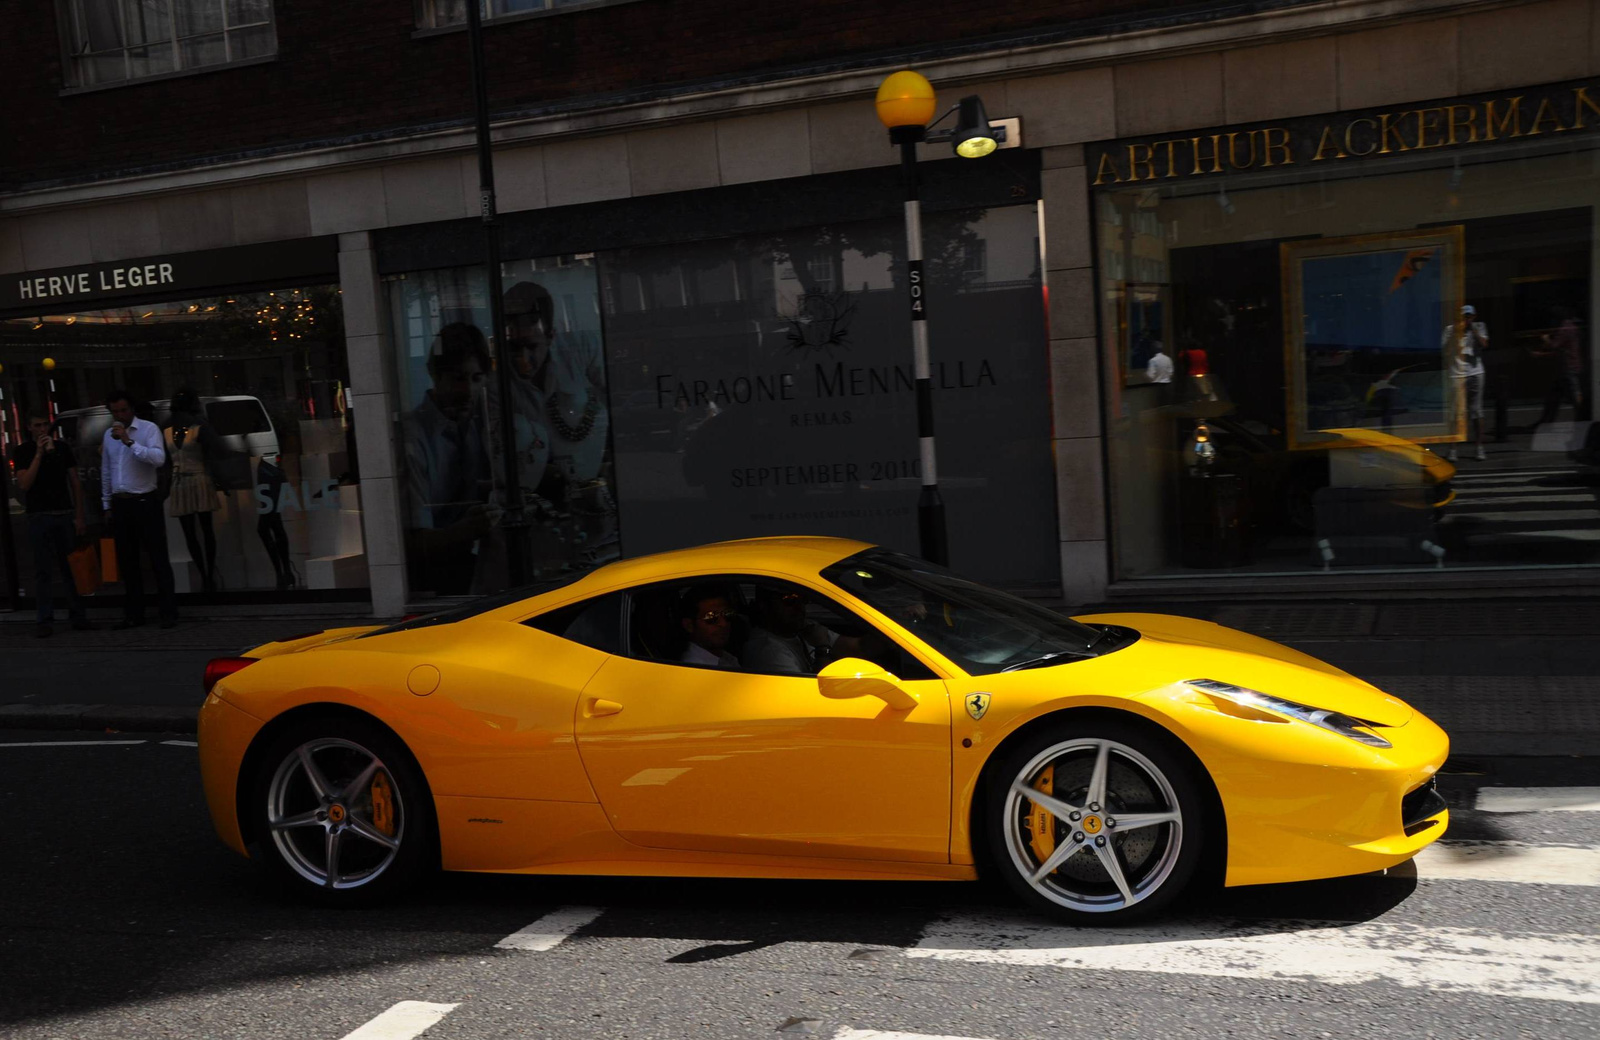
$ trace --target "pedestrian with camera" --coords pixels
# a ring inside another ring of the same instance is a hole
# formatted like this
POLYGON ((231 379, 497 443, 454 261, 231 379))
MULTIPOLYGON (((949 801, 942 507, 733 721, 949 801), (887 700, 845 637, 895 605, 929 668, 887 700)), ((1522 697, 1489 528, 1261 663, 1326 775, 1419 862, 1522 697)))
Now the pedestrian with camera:
POLYGON ((77 462, 68 444, 57 436, 58 432, 44 411, 29 414, 28 429, 32 440, 20 443, 12 452, 12 461, 23 500, 34 563, 36 583, 37 621, 36 634, 42 638, 52 636, 54 619, 53 582, 58 575, 65 584, 69 598, 68 616, 73 629, 89 629, 85 598, 77 592, 69 557, 77 540, 85 534, 86 524, 82 489, 78 477, 77 462))
POLYGON ((108 395, 107 404, 113 421, 102 440, 101 472, 102 502, 115 543, 117 565, 124 590, 124 619, 113 628, 133 628, 145 624, 143 578, 139 554, 147 556, 156 581, 161 628, 170 628, 177 624, 173 573, 168 554, 165 518, 159 486, 160 470, 167 460, 162 431, 153 421, 137 418, 129 392, 118 390, 108 395))

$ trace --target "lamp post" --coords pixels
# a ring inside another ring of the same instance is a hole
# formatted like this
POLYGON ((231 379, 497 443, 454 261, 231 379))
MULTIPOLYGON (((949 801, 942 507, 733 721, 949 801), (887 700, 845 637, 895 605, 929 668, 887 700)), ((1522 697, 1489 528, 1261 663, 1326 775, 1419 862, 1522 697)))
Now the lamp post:
POLYGON ((929 80, 914 71, 904 70, 892 74, 880 84, 875 101, 878 117, 889 131, 890 142, 900 148, 907 244, 907 281, 912 329, 922 487, 918 507, 920 549, 923 558, 940 565, 948 564, 948 543, 944 504, 938 488, 931 390, 931 368, 927 328, 927 291, 922 268, 922 239, 916 145, 925 141, 950 141, 961 158, 978 158, 990 154, 1004 138, 1004 129, 990 127, 980 98, 968 95, 930 124, 937 107, 935 92, 929 80), (955 127, 933 132, 932 126, 953 112, 960 112, 955 127))
POLYGON ((494 341, 496 374, 500 400, 500 451, 504 471, 495 475, 503 490, 501 527, 506 540, 508 583, 512 588, 529 582, 529 558, 525 516, 519 468, 516 463, 515 425, 509 413, 514 404, 502 295, 501 268, 491 146, 480 0, 468 0, 466 7, 476 123, 476 140, 480 179, 480 206, 485 235, 485 256, 491 327, 494 341))

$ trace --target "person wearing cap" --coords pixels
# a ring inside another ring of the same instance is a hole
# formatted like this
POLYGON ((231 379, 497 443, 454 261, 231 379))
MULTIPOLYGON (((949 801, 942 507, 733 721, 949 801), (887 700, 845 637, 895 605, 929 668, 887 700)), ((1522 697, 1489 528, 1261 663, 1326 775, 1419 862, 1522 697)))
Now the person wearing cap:
MULTIPOLYGON (((1484 411, 1483 404, 1485 373, 1483 354, 1490 342, 1485 323, 1477 319, 1475 307, 1470 304, 1463 304, 1458 321, 1443 330, 1441 345, 1449 372, 1455 382, 1457 407, 1464 408, 1469 425, 1469 436, 1476 444, 1475 458, 1481 461, 1486 458, 1483 442, 1484 411)), ((1451 461, 1457 460, 1457 448, 1452 444, 1446 456, 1451 461)))

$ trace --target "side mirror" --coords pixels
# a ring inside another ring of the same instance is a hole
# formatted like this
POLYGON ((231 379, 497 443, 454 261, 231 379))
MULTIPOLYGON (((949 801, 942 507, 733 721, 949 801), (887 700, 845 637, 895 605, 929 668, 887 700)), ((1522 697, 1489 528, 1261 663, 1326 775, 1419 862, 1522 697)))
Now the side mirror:
POLYGON ((899 710, 908 710, 917 706, 919 702, 915 696, 904 688, 900 679, 880 666, 860 658, 847 657, 831 662, 819 672, 817 678, 821 694, 831 699, 852 699, 867 696, 874 697, 899 710))

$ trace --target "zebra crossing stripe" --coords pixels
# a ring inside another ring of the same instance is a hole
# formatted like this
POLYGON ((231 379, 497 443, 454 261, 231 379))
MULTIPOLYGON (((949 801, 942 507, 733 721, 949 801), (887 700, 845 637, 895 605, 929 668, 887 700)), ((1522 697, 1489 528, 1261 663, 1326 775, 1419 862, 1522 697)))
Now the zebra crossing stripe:
POLYGON ((1294 922, 1275 926, 1190 923, 1129 928, 1071 928, 1011 917, 970 915, 933 922, 907 956, 944 961, 1108 971, 1309 982, 1334 985, 1382 983, 1438 992, 1468 992, 1502 997, 1600 1004, 1600 937, 1578 934, 1510 935, 1490 930, 1377 923, 1294 922))
POLYGON ((460 1005, 413 1001, 402 1001, 345 1036, 341 1040, 410 1040, 427 1030, 460 1005))
POLYGON ((1566 885, 1590 887, 1600 886, 1600 849, 1582 846, 1537 845, 1514 842, 1456 842, 1445 840, 1427 847, 1414 858, 1417 876, 1422 879, 1485 881, 1566 885))
POLYGON ((1479 812, 1508 813, 1543 811, 1582 812, 1600 812, 1600 787, 1531 787, 1527 788, 1482 788, 1477 791, 1474 807, 1479 812))
POLYGON ((922 1032, 891 1032, 881 1029, 839 1029, 833 1040, 980 1040, 975 1037, 940 1037, 922 1032))
POLYGON ((546 952, 553 949, 581 928, 597 919, 603 912, 602 908, 575 906, 561 908, 542 917, 496 943, 496 948, 529 952, 546 952))
MULTIPOLYGON (((1595 520, 1600 519, 1600 510, 1592 508, 1574 510, 1568 509, 1532 510, 1512 512, 1506 511, 1485 511, 1478 509, 1452 509, 1452 516, 1469 516, 1484 522, 1524 521, 1554 522, 1558 521, 1595 520)), ((1484 503, 1487 508, 1495 503, 1484 503)))

